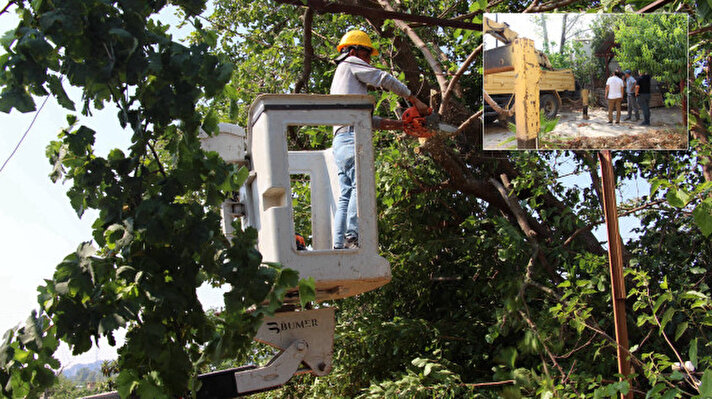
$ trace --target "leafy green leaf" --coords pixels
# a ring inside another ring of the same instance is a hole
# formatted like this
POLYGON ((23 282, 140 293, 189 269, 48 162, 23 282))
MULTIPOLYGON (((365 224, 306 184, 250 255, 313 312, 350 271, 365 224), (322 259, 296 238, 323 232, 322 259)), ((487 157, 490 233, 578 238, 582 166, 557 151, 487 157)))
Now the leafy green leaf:
POLYGON ((653 179, 651 183, 650 193, 650 197, 653 198, 655 194, 660 187, 664 185, 666 186, 670 184, 667 180, 661 179, 653 179))
POLYGON ((696 207, 693 211, 694 220, 697 225, 705 236, 708 237, 712 234, 712 198, 707 198, 699 204, 696 207))
POLYGON ((299 280, 298 288, 300 301, 302 308, 306 308, 307 304, 315 300, 316 300, 316 296, 315 281, 313 277, 303 278, 299 280))
POLYGON ((701 379, 701 383, 699 388, 700 392, 700 398, 708 398, 712 397, 712 369, 706 369, 701 379))
POLYGON ((16 88, 12 89, 5 87, 0 95, 0 112, 9 113, 13 107, 23 113, 30 112, 35 110, 35 104, 32 98, 25 90, 16 88))
POLYGON ((427 363, 424 368, 423 373, 424 376, 428 376, 431 372, 433 368, 433 363, 427 363))
POLYGON ((672 318, 676 312, 676 309, 673 307, 669 307, 665 312, 661 320, 661 328, 664 329, 667 324, 672 320, 672 318))
POLYGON ((74 103, 69 98, 66 93, 62 85, 61 80, 57 76, 51 75, 48 80, 50 90, 57 100, 60 105, 67 109, 71 110, 75 110, 74 103))
POLYGON ((687 329, 688 327, 688 322, 683 322, 677 325, 675 336, 674 339, 677 341, 687 329))
POLYGON ((698 351, 697 338, 695 337, 690 341, 688 354, 690 362, 697 368, 698 366, 698 351))
POLYGON ((688 202, 690 198, 688 194, 684 190, 680 189, 671 188, 666 194, 666 198, 669 204, 674 207, 681 208, 685 206, 688 202))

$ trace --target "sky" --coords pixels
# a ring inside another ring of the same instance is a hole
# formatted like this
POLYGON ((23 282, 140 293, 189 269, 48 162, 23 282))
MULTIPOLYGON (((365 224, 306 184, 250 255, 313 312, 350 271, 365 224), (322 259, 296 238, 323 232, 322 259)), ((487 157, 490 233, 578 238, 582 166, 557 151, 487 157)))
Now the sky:
MULTIPOLYGON (((508 24, 510 29, 515 32, 521 37, 534 40, 535 48, 543 51, 543 39, 537 31, 538 27, 532 20, 534 14, 512 14, 501 13, 497 14, 485 14, 486 17, 501 23, 503 22, 508 24)), ((556 14, 546 14, 547 22, 547 30, 550 44, 553 40, 557 45, 551 49, 558 51, 558 45, 560 41, 563 14, 558 13, 556 14)), ((591 34, 587 30, 592 21, 601 14, 575 14, 580 15, 578 23, 575 26, 575 30, 582 30, 582 35, 591 34)), ((485 50, 493 48, 497 42, 499 46, 503 45, 490 35, 483 35, 485 50)))
MULTIPOLYGON (((96 216, 95 212, 88 210, 80 220, 71 207, 66 192, 71 184, 52 183, 48 176, 52 169, 45 155, 45 148, 67 124, 65 119, 68 112, 50 98, 13 158, 0 174, 0 334, 24 321, 37 306, 37 286, 43 284, 43 279, 51 277, 57 264, 67 255, 74 251, 80 243, 91 239, 91 226, 96 216)), ((130 132, 121 129, 115 117, 117 109, 108 103, 106 108, 89 117, 79 116, 79 122, 97 131, 95 150, 98 155, 106 155, 113 148, 127 149, 130 141, 130 132)), ((22 114, 14 110, 9 114, 0 113, 0 163, 4 162, 29 126, 36 112, 22 114)), ((116 358, 116 348, 110 347, 105 340, 98 347, 80 356, 73 357, 64 343, 56 355, 65 367, 78 364, 116 358)), ((205 308, 222 306, 221 291, 201 286, 199 297, 205 308)), ((625 184, 619 191, 619 198, 648 194, 649 189, 646 182, 625 184)), ((13 13, 0 15, 0 34, 14 28, 19 20, 13 13)), ((174 14, 176 8, 167 8, 160 15, 161 22, 174 26, 180 22, 174 14)), ((634 218, 621 219, 621 230, 624 237, 630 236, 630 229, 637 225, 634 218)), ((565 178, 565 184, 588 185, 586 176, 565 178)), ((175 38, 185 38, 191 26, 187 25, 180 29, 171 28, 175 38)), ((65 86, 70 98, 77 102, 81 96, 80 90, 65 86)), ((605 240, 605 230, 598 228, 595 233, 600 240, 605 240)), ((521 23, 513 21, 520 33, 525 34, 521 23)), ((116 335, 120 345, 123 340, 123 332, 116 335)), ((551 35, 558 38, 556 28, 552 27, 551 35)), ((44 99, 36 98, 38 109, 44 99)))

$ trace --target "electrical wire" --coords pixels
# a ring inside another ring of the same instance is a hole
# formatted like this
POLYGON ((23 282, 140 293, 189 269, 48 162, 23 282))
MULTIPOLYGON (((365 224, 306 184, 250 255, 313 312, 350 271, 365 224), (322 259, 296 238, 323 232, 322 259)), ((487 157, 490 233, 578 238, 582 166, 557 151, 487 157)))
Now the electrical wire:
POLYGON ((48 95, 44 100, 40 107, 36 112, 30 124, 18 142, 11 153, 4 162, 0 170, 0 174, 15 154, 26 137, 33 126, 38 117, 40 112, 41 112, 50 97, 48 95))

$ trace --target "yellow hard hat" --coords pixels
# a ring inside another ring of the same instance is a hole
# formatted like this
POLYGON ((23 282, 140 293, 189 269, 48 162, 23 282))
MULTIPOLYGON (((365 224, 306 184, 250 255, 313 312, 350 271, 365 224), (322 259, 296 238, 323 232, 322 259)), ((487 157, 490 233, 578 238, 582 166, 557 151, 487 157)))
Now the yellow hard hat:
POLYGON ((372 49, 372 55, 376 57, 379 53, 374 47, 369 36, 364 32, 360 30, 353 30, 348 32, 342 37, 340 42, 337 47, 337 51, 341 52, 344 47, 356 45, 366 47, 372 49))

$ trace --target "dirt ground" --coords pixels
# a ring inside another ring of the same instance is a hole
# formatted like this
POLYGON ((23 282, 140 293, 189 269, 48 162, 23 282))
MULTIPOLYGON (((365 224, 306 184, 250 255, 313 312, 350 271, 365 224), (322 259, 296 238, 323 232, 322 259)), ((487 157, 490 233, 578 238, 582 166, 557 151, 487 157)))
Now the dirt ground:
MULTIPOLYGON (((640 121, 636 121, 634 116, 630 121, 626 121, 627 111, 623 108, 620 124, 608 124, 607 110, 602 108, 589 109, 589 120, 583 120, 580 108, 568 106, 558 113, 559 120, 554 130, 540 137, 539 144, 539 149, 686 149, 688 138, 687 131, 682 126, 682 117, 680 108, 671 108, 659 107, 651 109, 651 126, 639 126, 640 121)), ((516 149, 516 140, 513 132, 497 124, 485 124, 483 143, 485 150, 499 150, 516 149)))

